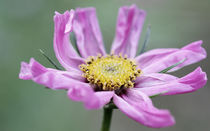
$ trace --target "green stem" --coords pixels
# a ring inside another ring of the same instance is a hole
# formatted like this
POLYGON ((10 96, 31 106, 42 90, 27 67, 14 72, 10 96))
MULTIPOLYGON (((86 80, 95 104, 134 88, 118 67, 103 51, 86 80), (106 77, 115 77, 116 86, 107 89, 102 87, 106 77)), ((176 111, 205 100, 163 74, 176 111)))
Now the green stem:
POLYGON ((112 115, 113 109, 111 108, 106 108, 105 106, 104 111, 102 124, 101 131, 109 131, 110 129, 112 115))

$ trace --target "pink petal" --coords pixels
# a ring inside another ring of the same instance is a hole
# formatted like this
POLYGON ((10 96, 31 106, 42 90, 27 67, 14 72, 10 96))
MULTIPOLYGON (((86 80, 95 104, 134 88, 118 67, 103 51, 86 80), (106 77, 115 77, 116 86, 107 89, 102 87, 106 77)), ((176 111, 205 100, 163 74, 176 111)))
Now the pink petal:
POLYGON ((172 76, 168 74, 154 73, 146 75, 143 76, 138 78, 136 81, 135 89, 133 90, 138 90, 148 95, 149 96, 158 95, 156 94, 165 95, 171 95, 187 93, 195 91, 201 88, 205 85, 207 81, 207 77, 205 72, 202 71, 200 67, 198 67, 198 68, 189 74, 181 78, 179 78, 172 76))
POLYGON ((179 69, 183 67, 197 62, 205 58, 206 58, 206 53, 205 49, 201 47, 202 43, 202 41, 196 41, 180 49, 158 49, 152 50, 141 55, 136 58, 136 60, 139 66, 143 71, 144 73, 148 73, 159 72, 179 62, 184 59, 186 59, 183 63, 177 66, 171 70, 169 71, 174 71, 179 69))
POLYGON ((178 52, 178 49, 170 48, 166 49, 154 49, 144 53, 143 54, 136 57, 135 59, 138 64, 140 69, 142 69, 146 68, 150 66, 154 63, 159 61, 160 60, 161 60, 167 56, 168 56, 176 52, 177 50, 178 52))
POLYGON ((93 107, 98 108, 99 104, 98 106, 99 101, 98 103, 99 100, 97 99, 93 99, 96 98, 96 97, 93 90, 92 89, 89 84, 87 84, 82 86, 80 85, 75 85, 74 88, 70 88, 68 91, 68 96, 71 100, 76 101, 80 101, 84 103, 86 108, 89 109, 90 109, 92 108, 90 107, 95 108, 93 107))
POLYGON ((54 48, 56 56, 59 61, 66 70, 73 71, 80 71, 78 67, 80 64, 84 63, 83 59, 80 57, 74 49, 71 43, 70 44, 69 36, 72 31, 72 25, 74 18, 74 10, 69 11, 71 12, 67 11, 63 14, 59 14, 57 11, 54 17, 55 28, 54 31, 54 48))
POLYGON ((146 14, 145 11, 139 9, 134 5, 133 5, 129 7, 127 6, 121 7, 119 10, 117 24, 116 33, 114 41, 112 45, 112 49, 110 50, 116 54, 122 53, 124 55, 128 55, 128 57, 134 58, 136 54, 138 47, 138 43, 139 39, 142 29, 146 14))
POLYGON ((206 53, 205 49, 201 47, 202 43, 202 41, 196 41, 180 49, 173 49, 175 48, 169 49, 158 49, 152 50, 141 55, 137 57, 136 56, 136 61, 138 64, 140 69, 142 69, 145 74, 150 73, 156 73, 161 71, 182 60, 186 58, 186 61, 169 71, 174 71, 179 69, 190 64, 196 63, 197 62, 205 58, 206 58, 206 53))
POLYGON ((21 79, 28 80, 30 79, 37 83, 45 86, 52 89, 68 89, 76 85, 84 85, 85 80, 80 74, 73 72, 61 71, 53 69, 47 68, 46 68, 32 58, 29 64, 22 62, 21 66, 21 70, 19 74, 19 78, 21 79))
POLYGON ((101 33, 98 22, 96 14, 95 8, 77 8, 75 14, 75 18, 74 22, 73 27, 77 40, 77 45, 81 55, 86 58, 89 56, 95 56, 99 54, 105 55, 106 54, 103 42, 101 33))
POLYGON ((95 92, 95 94, 99 100, 100 103, 99 106, 101 108, 105 105, 109 103, 114 94, 114 92, 112 91, 98 91, 100 92, 95 92))
POLYGON ((89 84, 88 86, 84 86, 80 87, 78 86, 75 88, 70 88, 68 92, 68 94, 69 98, 75 101, 79 101, 83 102, 87 110, 88 109, 98 109, 102 108, 105 104, 109 103, 114 94, 115 93, 110 91, 94 92, 90 86, 89 84))
POLYGON ((175 124, 175 121, 173 117, 168 110, 161 110, 154 107, 151 100, 148 96, 143 93, 139 91, 135 91, 131 89, 128 89, 126 95, 123 95, 120 97, 116 95, 114 95, 113 101, 119 109, 129 117, 134 120, 146 126, 154 128, 158 128, 171 126, 175 124))

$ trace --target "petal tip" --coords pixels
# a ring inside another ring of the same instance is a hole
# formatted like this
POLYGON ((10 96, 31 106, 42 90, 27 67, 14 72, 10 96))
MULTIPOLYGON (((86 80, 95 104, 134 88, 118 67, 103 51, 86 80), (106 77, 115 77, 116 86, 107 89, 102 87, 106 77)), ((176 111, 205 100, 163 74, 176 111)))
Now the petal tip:
POLYGON ((59 15, 61 14, 57 11, 54 12, 55 16, 58 15, 59 15))
POLYGON ((32 76, 31 71, 30 73, 30 68, 29 64, 25 62, 21 62, 21 66, 19 75, 19 79, 27 80, 31 78, 32 76))
POLYGON ((197 40, 199 41, 192 42, 192 43, 187 45, 182 48, 183 49, 189 50, 193 52, 198 53, 199 56, 199 54, 202 55, 203 60, 205 57, 206 59, 207 54, 205 49, 202 47, 203 41, 204 40, 197 40))
POLYGON ((179 82, 183 84, 186 84, 192 87, 192 90, 189 92, 195 91, 205 86, 207 82, 207 76, 206 72, 203 72, 201 68, 202 67, 199 67, 197 68, 192 72, 185 76, 181 78, 179 82))

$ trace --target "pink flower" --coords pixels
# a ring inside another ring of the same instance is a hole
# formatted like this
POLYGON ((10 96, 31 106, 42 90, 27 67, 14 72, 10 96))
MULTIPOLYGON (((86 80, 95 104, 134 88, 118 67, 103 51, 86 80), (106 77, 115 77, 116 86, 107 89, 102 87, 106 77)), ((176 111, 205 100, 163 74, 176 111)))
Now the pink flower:
POLYGON ((199 67, 189 74, 181 78, 176 77, 168 74, 157 73, 186 58, 186 61, 169 71, 174 71, 190 64, 192 64, 206 58, 206 53, 205 49, 201 47, 202 41, 196 41, 180 49, 175 48, 163 49, 155 49, 142 54, 136 57, 136 53, 138 48, 138 42, 146 15, 144 11, 137 8, 137 7, 133 5, 129 7, 125 6, 120 8, 117 22, 116 35, 111 48, 111 52, 115 54, 107 56, 104 46, 97 18, 96 17, 96 12, 94 8, 79 8, 75 10, 67 11, 63 14, 56 12, 54 18, 55 25, 54 38, 54 48, 56 56, 60 63, 67 71, 62 71, 44 67, 32 58, 29 63, 22 62, 19 77, 21 79, 28 80, 32 80, 37 83, 55 90, 60 89, 68 90, 68 95, 70 99, 83 102, 87 109, 98 109, 109 103, 111 101, 125 114, 132 119, 146 126, 157 128, 170 126, 174 124, 175 120, 168 110, 158 109, 153 106, 150 96, 159 95, 170 95, 187 93, 195 91, 202 87, 206 84, 207 78, 206 73, 199 67), (69 36, 72 31, 76 34, 77 46, 81 56, 77 54, 69 40, 69 36), (121 52, 122 56, 119 55, 121 52))

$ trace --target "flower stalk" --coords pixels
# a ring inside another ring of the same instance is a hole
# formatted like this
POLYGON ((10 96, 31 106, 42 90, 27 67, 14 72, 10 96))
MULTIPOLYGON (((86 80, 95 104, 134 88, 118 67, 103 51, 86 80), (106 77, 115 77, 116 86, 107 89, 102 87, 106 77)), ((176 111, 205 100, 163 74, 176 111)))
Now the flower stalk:
POLYGON ((103 115, 103 119, 102 124, 101 131, 109 131, 110 129, 111 122, 113 109, 114 108, 104 107, 104 108, 103 112, 104 111, 103 115))

